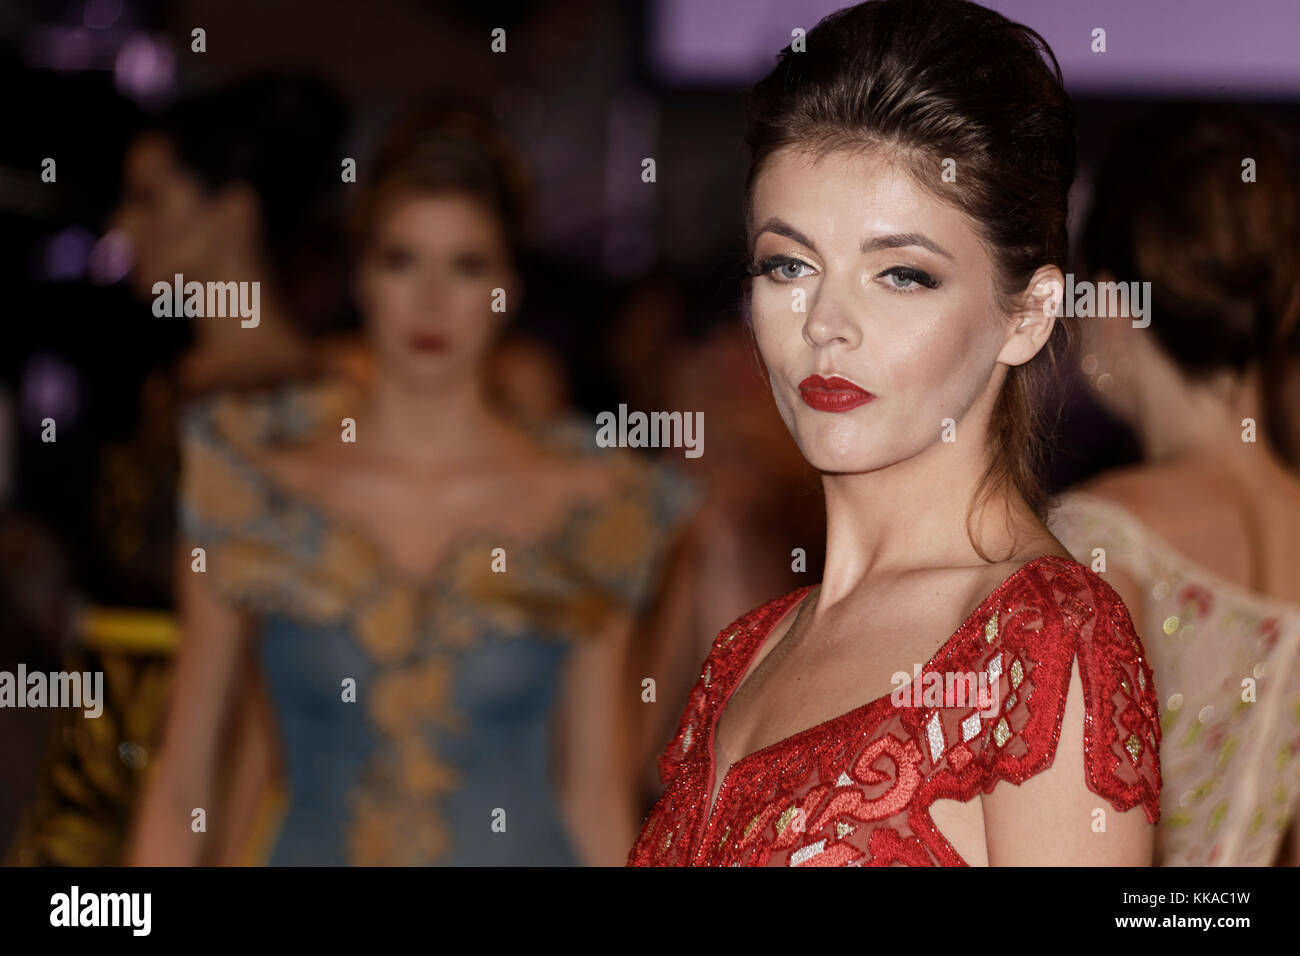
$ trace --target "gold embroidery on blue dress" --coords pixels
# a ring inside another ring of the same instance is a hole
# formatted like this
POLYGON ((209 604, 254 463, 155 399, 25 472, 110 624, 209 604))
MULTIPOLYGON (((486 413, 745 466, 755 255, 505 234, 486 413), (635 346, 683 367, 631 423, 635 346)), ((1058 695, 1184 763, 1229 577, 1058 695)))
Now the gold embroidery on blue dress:
MULTIPOLYGON (((439 757, 430 735, 465 728, 450 699, 455 653, 492 635, 506 638, 526 634, 567 641, 596 637, 615 616, 635 614, 648 602, 668 537, 699 500, 697 489, 665 468, 640 462, 627 452, 601 453, 612 469, 614 491, 598 500, 573 503, 547 533, 511 547, 512 575, 493 574, 484 556, 501 541, 479 533, 451 543, 437 573, 416 583, 391 567, 377 545, 347 523, 280 485, 254 462, 268 443, 304 441, 333 428, 355 405, 355 388, 337 383, 294 386, 253 398, 225 396, 195 406, 186 414, 186 468, 181 517, 186 536, 207 549, 209 569, 219 590, 236 605, 259 613, 278 613, 317 624, 345 624, 376 667, 365 713, 378 736, 368 765, 350 794, 349 857, 358 864, 426 863, 447 852, 451 837, 439 815, 436 797, 457 785, 457 772, 439 757)), ((570 452, 581 452, 575 428, 562 428, 538 437, 570 452)))

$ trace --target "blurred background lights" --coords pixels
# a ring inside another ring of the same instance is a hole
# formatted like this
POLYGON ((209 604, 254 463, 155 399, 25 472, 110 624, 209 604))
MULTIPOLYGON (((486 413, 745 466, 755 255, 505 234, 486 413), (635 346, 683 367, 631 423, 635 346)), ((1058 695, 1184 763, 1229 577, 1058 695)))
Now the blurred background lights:
POLYGON ((142 33, 131 35, 122 45, 115 60, 114 71, 116 86, 123 94, 140 101, 160 99, 172 89, 175 77, 175 58, 169 47, 153 37, 142 33))
POLYGON ((78 26, 47 25, 34 29, 26 41, 27 60, 33 65, 64 72, 75 72, 92 68, 94 57, 94 45, 88 31, 78 26))
POLYGON ((43 258, 43 270, 46 278, 53 281, 72 281, 85 276, 89 260, 96 241, 94 235, 87 229, 77 224, 61 230, 47 241, 43 258))
POLYGON ((129 272, 133 259, 133 251, 128 238, 119 230, 112 230, 95 243, 89 255, 88 275, 92 282, 103 285, 112 284, 123 280, 129 272))
POLYGON ((115 25, 120 18, 123 10, 122 0, 88 0, 85 6, 83 14, 83 22, 86 27, 93 29, 106 29, 115 25))
POLYGON ((66 361, 47 353, 35 355, 26 365, 22 372, 20 419, 27 428, 33 431, 41 431, 43 419, 52 418, 60 425, 67 425, 76 419, 79 406, 79 390, 77 373, 66 361))

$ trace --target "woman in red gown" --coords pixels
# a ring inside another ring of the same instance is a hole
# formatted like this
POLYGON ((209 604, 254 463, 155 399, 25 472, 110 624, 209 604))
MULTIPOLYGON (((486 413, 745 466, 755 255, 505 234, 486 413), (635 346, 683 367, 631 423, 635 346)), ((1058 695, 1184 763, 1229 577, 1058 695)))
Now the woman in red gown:
POLYGON ((1043 524, 1048 498, 1036 474, 1044 449, 1047 394, 1065 357, 1069 328, 1057 314, 1064 288, 1067 195, 1075 168, 1073 116, 1054 56, 1036 33, 965 0, 874 0, 829 16, 752 91, 746 218, 751 261, 746 310, 779 410, 804 456, 823 474, 828 530, 824 579, 750 612, 719 633, 659 768, 664 788, 628 858, 631 865, 1150 865, 1160 786, 1157 698, 1141 643, 1111 581, 1074 561, 1043 524))

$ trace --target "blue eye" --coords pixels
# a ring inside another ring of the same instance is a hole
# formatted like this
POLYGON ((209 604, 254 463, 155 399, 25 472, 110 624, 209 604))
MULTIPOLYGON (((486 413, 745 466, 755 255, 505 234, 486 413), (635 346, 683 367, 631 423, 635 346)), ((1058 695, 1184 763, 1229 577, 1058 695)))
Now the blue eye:
POLYGON ((885 270, 876 277, 883 278, 888 277, 885 284, 889 287, 901 291, 910 291, 920 287, 931 289, 938 287, 939 282, 927 273, 918 269, 902 266, 898 266, 885 270))
POLYGON ((765 275, 777 282, 789 282, 806 277, 812 273, 813 267, 798 259, 787 256, 773 256, 758 262, 750 267, 748 271, 751 276, 765 275), (798 269, 804 269, 809 271, 800 273, 798 269))

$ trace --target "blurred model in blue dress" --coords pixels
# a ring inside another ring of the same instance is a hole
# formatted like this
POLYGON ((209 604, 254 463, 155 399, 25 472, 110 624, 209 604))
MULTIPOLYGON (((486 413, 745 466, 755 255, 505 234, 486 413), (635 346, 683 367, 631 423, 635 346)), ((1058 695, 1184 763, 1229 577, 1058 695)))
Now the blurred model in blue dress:
POLYGON ((620 863, 638 826, 633 739, 641 695, 632 639, 659 593, 667 556, 686 527, 696 497, 686 480, 619 449, 597 449, 592 424, 523 425, 495 407, 486 390, 490 347, 523 293, 516 273, 527 196, 521 168, 482 111, 446 102, 415 111, 392 128, 359 176, 354 287, 367 332, 354 372, 263 392, 219 397, 191 406, 184 430, 180 548, 177 571, 184 636, 166 726, 132 837, 130 859, 137 863, 196 863, 210 858, 205 834, 192 832, 197 807, 209 821, 222 813, 216 767, 225 725, 251 701, 236 666, 245 645, 254 646, 271 702, 267 736, 274 739, 281 769, 264 817, 247 831, 265 862, 294 865, 547 865, 620 863))

